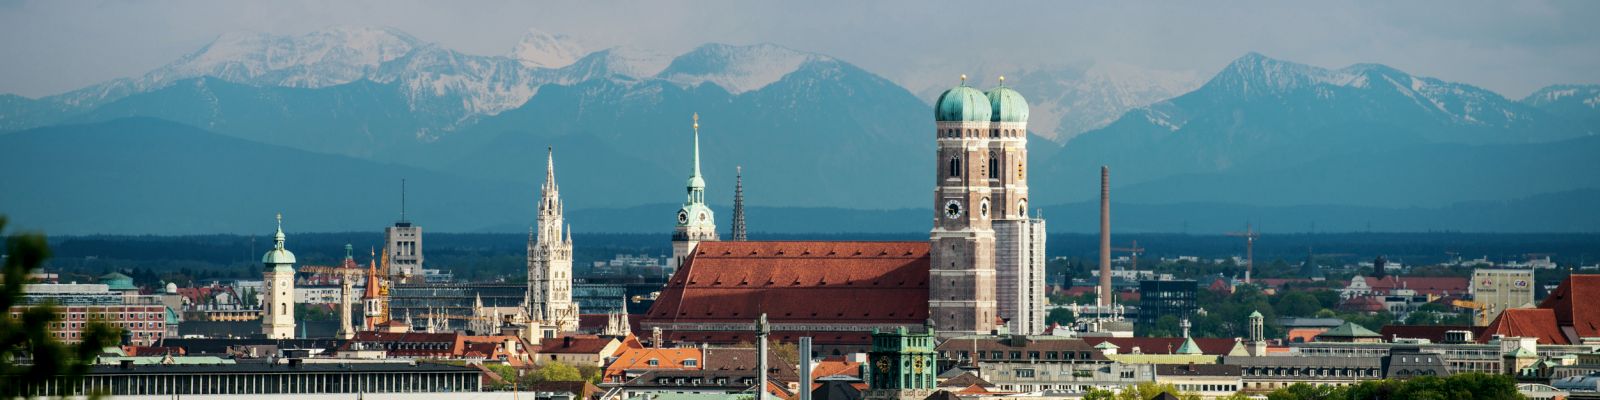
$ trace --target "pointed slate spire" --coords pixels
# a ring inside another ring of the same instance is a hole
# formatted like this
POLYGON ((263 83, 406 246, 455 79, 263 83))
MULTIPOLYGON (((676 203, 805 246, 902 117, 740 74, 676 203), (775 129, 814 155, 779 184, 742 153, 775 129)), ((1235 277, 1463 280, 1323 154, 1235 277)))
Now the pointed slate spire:
POLYGON ((698 178, 701 176, 700 171, 700 156, 698 134, 698 114, 694 113, 692 117, 693 121, 693 129, 694 133, 693 138, 693 172, 691 178, 698 178))
POLYGON ((736 241, 747 241, 747 235, 744 213, 742 189, 742 167, 736 167, 736 184, 734 201, 733 206, 733 215, 731 240, 736 241))

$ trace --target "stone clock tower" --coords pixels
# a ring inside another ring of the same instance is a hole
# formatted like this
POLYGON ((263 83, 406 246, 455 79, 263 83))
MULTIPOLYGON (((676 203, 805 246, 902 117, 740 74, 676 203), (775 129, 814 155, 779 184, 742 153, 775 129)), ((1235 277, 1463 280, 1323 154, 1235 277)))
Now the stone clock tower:
POLYGON ((294 281, 296 260, 294 254, 285 247, 285 235, 282 229, 282 218, 280 213, 277 217, 278 226, 274 238, 274 247, 263 255, 263 289, 261 297, 262 311, 262 334, 269 339, 291 339, 295 337, 294 281))
POLYGON ((937 150, 934 197, 935 218, 930 237, 931 243, 929 313, 943 337, 989 333, 1006 320, 1019 333, 1039 333, 1030 328, 1042 323, 1044 239, 1043 221, 1028 218, 1026 131, 1027 106, 1020 95, 1002 85, 986 93, 967 86, 963 75, 962 84, 943 93, 935 104, 937 150))
POLYGON ((987 333, 996 326, 997 308, 995 296, 995 233, 991 226, 996 194, 989 184, 989 152, 988 143, 991 109, 988 99, 982 91, 966 86, 964 75, 962 84, 943 93, 935 104, 937 150, 934 197, 934 222, 931 234, 929 313, 943 337, 987 333))
POLYGON ((712 210, 705 203, 705 182, 700 173, 700 165, 698 131, 698 113, 693 115, 693 171, 686 184, 687 199, 676 215, 676 224, 672 239, 674 254, 671 267, 675 270, 685 263, 700 241, 717 241, 718 237, 712 210))

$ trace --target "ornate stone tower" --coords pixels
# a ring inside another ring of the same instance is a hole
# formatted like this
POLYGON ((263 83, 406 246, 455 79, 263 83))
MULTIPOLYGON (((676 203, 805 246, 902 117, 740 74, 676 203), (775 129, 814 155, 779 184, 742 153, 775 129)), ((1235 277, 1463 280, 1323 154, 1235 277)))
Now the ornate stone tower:
POLYGON ((909 332, 904 326, 890 332, 872 331, 872 346, 868 356, 867 374, 868 388, 863 394, 863 398, 877 400, 918 400, 926 398, 936 389, 937 357, 934 347, 934 333, 931 327, 922 333, 909 332))
POLYGON ((1045 326, 1045 224, 1042 218, 1028 216, 1027 152, 1027 135, 1028 103, 1019 93, 1005 86, 1002 75, 999 86, 985 93, 990 109, 990 124, 981 144, 987 151, 983 156, 987 164, 980 169, 982 182, 988 187, 993 200, 993 229, 995 233, 996 302, 999 317, 1005 320, 1010 333, 1034 335, 1043 333, 1045 326))
POLYGON ((982 92, 967 86, 963 74, 962 84, 943 93, 935 104, 937 150, 934 197, 934 222, 931 234, 929 313, 942 334, 952 336, 989 332, 995 328, 998 315, 996 300, 995 236, 991 220, 998 214, 1010 212, 1011 205, 995 207, 1004 200, 991 183, 1004 173, 997 168, 1005 165, 999 153, 991 155, 991 107, 988 97, 982 92))
POLYGON ((1247 350, 1251 356, 1266 356, 1266 344, 1264 333, 1264 316, 1258 311, 1254 311, 1248 316, 1249 332, 1247 344, 1247 350))
POLYGON ((295 320, 294 295, 295 255, 285 248, 285 235, 282 229, 281 214, 277 216, 278 224, 274 247, 263 255, 262 332, 268 339, 294 339, 295 320))
POLYGON ((537 234, 530 233, 527 252, 528 286, 526 303, 530 335, 546 338, 552 338, 563 332, 575 331, 578 326, 579 305, 572 301, 571 285, 572 279, 572 246, 570 231, 564 233, 563 206, 553 172, 553 148, 547 154, 547 171, 546 180, 541 190, 536 227, 537 234))
POLYGON ((676 215, 676 224, 672 239, 674 252, 672 268, 676 269, 685 264, 699 242, 719 240, 712 211, 705 203, 705 182, 700 173, 700 164, 698 132, 698 113, 693 116, 693 171, 686 184, 687 199, 676 215))

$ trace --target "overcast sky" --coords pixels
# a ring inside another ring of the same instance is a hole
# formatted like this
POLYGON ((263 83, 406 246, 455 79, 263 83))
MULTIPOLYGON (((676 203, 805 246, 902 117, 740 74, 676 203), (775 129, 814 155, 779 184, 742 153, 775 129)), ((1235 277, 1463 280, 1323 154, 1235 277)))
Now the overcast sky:
POLYGON ((466 53, 500 55, 509 51, 528 27, 573 36, 592 49, 627 44, 674 55, 705 42, 740 44, 767 42, 835 56, 904 83, 916 76, 946 71, 953 76, 977 64, 1025 67, 1074 63, 1099 62, 1211 73, 1248 51, 1329 68, 1374 61, 1416 74, 1475 84, 1517 99, 1543 86, 1558 83, 1600 83, 1600 2, 1473 1, 1335 2, 1083 2, 719 1, 561 2, 485 1, 284 1, 262 2, 206 1, 0 1, 0 92, 36 96, 54 94, 115 78, 138 75, 173 60, 230 30, 296 35, 333 25, 388 26, 466 53))

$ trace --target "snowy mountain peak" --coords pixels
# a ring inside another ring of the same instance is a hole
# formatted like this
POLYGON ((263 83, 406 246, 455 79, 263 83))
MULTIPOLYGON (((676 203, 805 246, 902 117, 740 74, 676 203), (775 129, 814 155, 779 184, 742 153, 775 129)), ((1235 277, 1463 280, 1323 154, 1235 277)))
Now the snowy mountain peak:
POLYGON ((671 56, 631 47, 615 47, 594 52, 561 69, 564 82, 576 82, 596 78, 611 76, 620 76, 638 80, 648 79, 662 72, 672 60, 671 56))
POLYGON ((1565 84, 1545 87, 1524 98, 1521 102, 1536 107, 1543 107, 1569 103, 1592 109, 1600 109, 1600 85, 1579 85, 1565 84))
POLYGON ((524 67, 554 69, 568 66, 579 60, 587 54, 583 47, 567 36, 547 33, 531 27, 524 35, 508 57, 518 60, 524 67))
POLYGON ((408 34, 389 28, 348 27, 333 27, 297 36, 281 36, 258 33, 236 32, 221 35, 208 45, 142 77, 139 86, 158 87, 177 80, 206 76, 241 82, 264 80, 276 85, 296 87, 321 87, 345 83, 358 79, 385 62, 400 58, 422 44, 408 34))
POLYGON ((807 62, 832 60, 825 56, 797 51, 772 44, 761 44, 742 46, 719 44, 707 44, 674 59, 657 77, 682 85, 696 85, 709 82, 735 94, 760 89, 797 70, 807 62))

